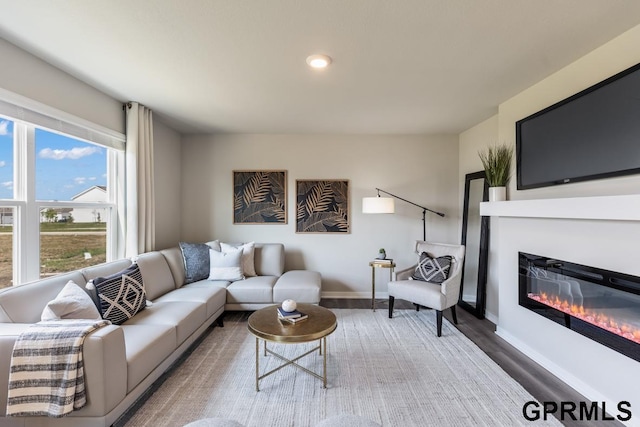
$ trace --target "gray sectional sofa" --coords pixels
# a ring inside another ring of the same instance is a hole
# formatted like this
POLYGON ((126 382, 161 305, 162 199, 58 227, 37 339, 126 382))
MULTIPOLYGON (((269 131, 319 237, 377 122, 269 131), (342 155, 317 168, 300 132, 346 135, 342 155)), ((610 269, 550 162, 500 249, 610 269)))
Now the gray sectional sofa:
MULTIPOLYGON (((87 399, 87 406, 62 418, 42 417, 0 417, 0 426, 110 426, 184 353, 213 322, 218 321, 222 326, 222 316, 225 310, 248 311, 274 304, 290 298, 300 302, 316 304, 320 302, 321 278, 318 272, 302 270, 284 272, 284 245, 275 243, 255 244, 254 257, 256 276, 233 282, 202 280, 185 284, 185 268, 180 247, 141 254, 136 261, 143 279, 146 295, 151 304, 121 325, 111 325, 98 329, 86 338, 83 349, 87 399)), ((29 325, 40 321, 44 307, 57 296, 61 289, 71 280, 78 284, 119 272, 131 265, 131 260, 123 259, 1 290, 0 295, 0 414, 6 414, 7 389, 10 363, 14 342, 29 325)))

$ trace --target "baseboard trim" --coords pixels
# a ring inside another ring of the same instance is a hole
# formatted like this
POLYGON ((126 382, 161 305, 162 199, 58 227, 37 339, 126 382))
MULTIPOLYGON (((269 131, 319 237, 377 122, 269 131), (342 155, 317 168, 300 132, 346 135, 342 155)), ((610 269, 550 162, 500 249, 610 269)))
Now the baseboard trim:
MULTIPOLYGON (((360 292, 353 291, 351 292, 321 292, 321 298, 342 299, 371 299, 371 292, 366 292, 358 291, 360 292)), ((375 299, 388 299, 388 292, 376 292, 375 299)))
POLYGON ((591 401, 606 402, 606 405, 615 408, 617 404, 574 375, 567 371, 545 356, 544 356, 524 342, 499 326, 497 326, 495 333, 524 354, 550 372, 558 378, 591 401))
POLYGON ((495 325, 499 324, 498 323, 498 316, 490 312, 486 311, 485 312, 485 318, 495 325))

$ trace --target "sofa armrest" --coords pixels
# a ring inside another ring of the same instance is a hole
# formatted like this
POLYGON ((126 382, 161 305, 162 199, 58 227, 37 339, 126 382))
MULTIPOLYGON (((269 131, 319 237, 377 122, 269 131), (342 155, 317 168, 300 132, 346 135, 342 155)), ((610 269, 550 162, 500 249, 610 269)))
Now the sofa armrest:
MULTIPOLYGON (((83 355, 85 378, 85 387, 87 395, 87 405, 79 411, 74 412, 69 416, 103 416, 113 409, 126 396, 127 378, 127 365, 125 353, 124 335, 122 329, 117 326, 110 325, 99 329, 88 335, 85 339, 83 347, 83 355)), ((30 324, 20 323, 0 323, 0 409, 3 415, 6 411, 6 405, 9 373, 12 351, 15 342, 23 331, 27 330, 30 324)))
POLYGON ((418 264, 414 264, 413 266, 400 270, 396 270, 393 275, 394 281, 407 280, 411 277, 414 272, 417 265, 418 264))
POLYGON ((15 341, 17 340, 20 334, 28 328, 31 325, 27 323, 0 323, 0 415, 4 417, 6 411, 6 407, 8 391, 8 383, 12 353, 15 341))
POLYGON ((93 332, 85 338, 83 349, 83 355, 85 379, 85 385, 87 396, 87 405, 79 411, 74 412, 71 416, 103 416, 110 412, 113 408, 125 398, 127 391, 127 364, 125 350, 124 332, 120 326, 110 325, 93 332))

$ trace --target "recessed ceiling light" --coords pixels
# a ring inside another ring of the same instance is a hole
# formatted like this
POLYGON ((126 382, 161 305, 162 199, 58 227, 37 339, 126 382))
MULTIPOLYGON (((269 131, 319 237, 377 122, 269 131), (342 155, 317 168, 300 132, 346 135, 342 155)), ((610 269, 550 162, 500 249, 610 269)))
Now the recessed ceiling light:
POLYGON ((315 55, 308 56, 306 60, 307 64, 313 68, 325 68, 331 63, 331 59, 328 55, 317 54, 315 55))

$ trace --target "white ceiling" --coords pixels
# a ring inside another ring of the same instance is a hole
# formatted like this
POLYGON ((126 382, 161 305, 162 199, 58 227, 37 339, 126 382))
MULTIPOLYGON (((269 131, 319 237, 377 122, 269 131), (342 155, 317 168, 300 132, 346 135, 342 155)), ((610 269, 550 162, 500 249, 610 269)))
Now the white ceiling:
POLYGON ((640 0, 189 0, 0 0, 0 36, 121 101, 137 101, 150 107, 170 125, 182 133, 318 133, 419 134, 458 133, 497 113, 498 104, 636 25, 640 23, 640 0), (323 52, 334 59, 331 67, 323 71, 309 69, 305 62, 307 55, 323 52))

